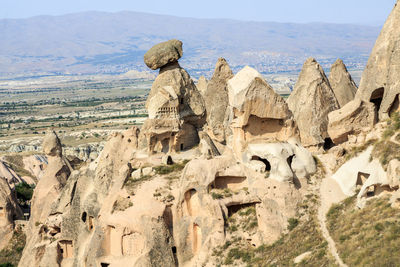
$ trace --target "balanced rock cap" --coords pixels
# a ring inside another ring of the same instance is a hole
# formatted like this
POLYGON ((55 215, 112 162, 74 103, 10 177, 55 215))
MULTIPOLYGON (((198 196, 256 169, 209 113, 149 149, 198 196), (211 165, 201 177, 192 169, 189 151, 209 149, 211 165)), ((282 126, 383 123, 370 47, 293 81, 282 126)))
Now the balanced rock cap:
POLYGON ((148 50, 144 56, 144 61, 147 66, 152 69, 155 70, 173 62, 177 62, 183 54, 182 46, 182 42, 175 39, 174 39, 154 45, 152 48, 148 50))

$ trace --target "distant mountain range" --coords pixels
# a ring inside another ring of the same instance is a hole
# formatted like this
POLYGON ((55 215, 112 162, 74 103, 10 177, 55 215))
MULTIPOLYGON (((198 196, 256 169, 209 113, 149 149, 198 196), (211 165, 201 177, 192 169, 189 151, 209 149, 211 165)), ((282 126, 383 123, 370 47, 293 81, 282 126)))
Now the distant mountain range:
POLYGON ((221 19, 196 19, 132 12, 107 13, 101 12, 87 12, 60 16, 41 16, 24 19, 0 19, 0 76, 60 74, 77 74, 122 73, 133 69, 141 71, 148 70, 143 62, 143 56, 146 50, 156 43, 173 38, 181 39, 184 44, 184 55, 181 64, 195 74, 210 73, 218 57, 223 56, 236 69, 246 65, 251 65, 265 73, 292 71, 298 71, 306 57, 313 56, 323 64, 329 65, 339 56, 352 68, 359 69, 363 67, 379 33, 381 27, 344 24, 311 23, 307 24, 264 22, 250 22, 221 19))

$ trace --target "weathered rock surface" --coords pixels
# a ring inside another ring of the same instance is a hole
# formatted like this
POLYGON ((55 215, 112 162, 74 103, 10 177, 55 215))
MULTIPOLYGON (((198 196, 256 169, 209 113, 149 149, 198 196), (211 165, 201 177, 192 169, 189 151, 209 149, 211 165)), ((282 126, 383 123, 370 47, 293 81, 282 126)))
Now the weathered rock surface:
POLYGON ((0 250, 2 250, 8 243, 12 236, 14 227, 14 220, 22 217, 22 212, 19 207, 16 200, 15 193, 10 187, 6 179, 0 176, 0 250))
POLYGON ((233 77, 233 74, 228 64, 225 59, 219 58, 216 64, 213 76, 208 83, 207 88, 203 96, 207 113, 207 131, 211 138, 221 143, 225 143, 225 126, 227 125, 228 115, 228 109, 229 101, 228 96, 227 81, 233 77))
MULTIPOLYGON (((138 147, 136 128, 132 128, 122 133, 116 133, 110 138, 98 159, 78 171, 74 171, 66 182, 61 194, 52 198, 53 202, 48 216, 39 223, 37 230, 33 231, 24 252, 19 266, 104 266, 108 264, 112 266, 176 266, 170 244, 171 236, 163 218, 166 205, 152 197, 152 192, 166 183, 165 179, 150 182, 142 186, 134 187, 136 192, 132 193, 126 183, 131 174, 133 161, 138 147)), ((53 166, 49 159, 49 167, 53 166)), ((45 180, 44 176, 41 181, 45 180)))
POLYGON ((372 128, 376 121, 375 107, 373 103, 363 101, 357 98, 349 102, 345 106, 338 110, 333 111, 328 114, 328 132, 329 136, 335 144, 339 144, 344 142, 348 140, 348 135, 357 135, 363 131, 367 131, 372 128))
POLYGON ((362 76, 359 88, 356 95, 358 97, 365 101, 371 101, 375 103, 377 108, 380 120, 387 118, 391 112, 391 108, 397 97, 400 92, 400 77, 398 74, 400 70, 400 5, 398 1, 385 23, 372 51, 365 69, 362 76))
POLYGON ((332 174, 332 178, 337 181, 341 188, 343 193, 349 196, 352 196, 356 194, 358 189, 359 191, 357 195, 357 206, 361 208, 364 206, 366 200, 371 197, 379 195, 386 192, 391 192, 394 188, 398 189, 398 179, 393 179, 392 177, 393 173, 396 173, 398 167, 396 162, 391 162, 391 168, 387 173, 383 168, 378 159, 372 159, 371 152, 372 153, 373 148, 372 146, 356 157, 351 159, 341 166, 333 176, 332 174))
POLYGON ((238 72, 233 78, 228 81, 229 99, 229 103, 232 110, 232 118, 230 126, 233 132, 232 143, 231 145, 238 156, 250 142, 268 142, 285 141, 292 137, 297 135, 297 128, 292 119, 292 115, 284 99, 273 90, 272 88, 256 70, 249 67, 246 67, 238 72))
MULTIPOLYGON (((27 266, 35 262, 35 254, 32 254, 32 250, 38 242, 38 232, 41 231, 40 235, 45 235, 49 229, 44 227, 42 224, 51 217, 53 209, 59 196, 60 196, 69 176, 71 173, 72 169, 68 161, 63 156, 61 143, 58 137, 54 131, 49 131, 45 136, 43 142, 43 151, 47 157, 48 161, 48 164, 42 177, 39 181, 35 188, 31 203, 31 214, 27 231, 27 243, 24 250, 22 259, 19 265, 22 266, 27 266)), ((52 231, 59 231, 53 227, 52 231)))
POLYGON ((160 43, 154 46, 149 50, 148 50, 144 56, 144 61, 147 66, 152 69, 155 70, 164 66, 170 63, 176 62, 182 57, 183 53, 182 46, 182 42, 178 40, 175 39, 160 43))
POLYGON ((256 228, 249 230, 237 230, 235 234, 253 245, 270 244, 277 240, 286 229, 287 219, 295 214, 297 204, 301 201, 302 197, 298 189, 292 184, 265 178, 264 174, 253 171, 242 164, 236 164, 233 158, 226 156, 209 160, 195 159, 188 163, 182 176, 178 199, 173 210, 173 219, 174 238, 177 249, 177 257, 180 265, 187 266, 204 266, 209 259, 213 249, 226 243, 231 234, 226 230, 225 225, 231 216, 245 208, 251 208, 255 210, 256 228), (224 190, 231 193, 229 196, 217 200, 212 196, 224 190))
POLYGON ((147 148, 149 153, 161 152, 165 153, 184 150, 199 144, 198 132, 198 128, 202 127, 205 122, 205 115, 206 113, 203 98, 187 72, 179 66, 178 62, 174 62, 162 68, 159 73, 153 84, 146 103, 146 107, 148 111, 149 117, 145 122, 141 130, 139 140, 140 148, 147 148))
POLYGON ((287 101, 289 108, 293 113, 296 122, 299 129, 301 141, 305 147, 317 147, 323 145, 328 135, 327 131, 328 125, 328 116, 329 112, 338 109, 339 105, 337 101, 327 78, 322 68, 315 59, 310 58, 304 63, 303 67, 293 91, 287 101))
POLYGON ((329 79, 330 84, 333 91, 338 102, 340 108, 349 102, 353 100, 357 90, 357 87, 345 65, 341 59, 337 59, 333 65, 332 65, 330 74, 329 79))
POLYGON ((209 82, 204 76, 200 76, 196 85, 197 89, 198 89, 202 96, 204 96, 205 93, 207 89, 208 83, 209 82))

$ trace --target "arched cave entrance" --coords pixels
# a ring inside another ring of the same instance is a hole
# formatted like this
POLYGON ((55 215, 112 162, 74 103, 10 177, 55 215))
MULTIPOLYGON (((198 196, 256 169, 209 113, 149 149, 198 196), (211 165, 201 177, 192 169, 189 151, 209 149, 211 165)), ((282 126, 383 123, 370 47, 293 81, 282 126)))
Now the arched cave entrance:
POLYGON ((271 166, 269 161, 266 159, 262 158, 258 156, 252 156, 251 160, 255 160, 260 161, 264 163, 266 167, 265 169, 266 171, 270 171, 271 170, 271 166))
POLYGON ((379 112, 381 104, 383 99, 384 93, 384 89, 382 86, 381 88, 375 89, 372 93, 370 98, 370 102, 374 103, 376 112, 379 112))

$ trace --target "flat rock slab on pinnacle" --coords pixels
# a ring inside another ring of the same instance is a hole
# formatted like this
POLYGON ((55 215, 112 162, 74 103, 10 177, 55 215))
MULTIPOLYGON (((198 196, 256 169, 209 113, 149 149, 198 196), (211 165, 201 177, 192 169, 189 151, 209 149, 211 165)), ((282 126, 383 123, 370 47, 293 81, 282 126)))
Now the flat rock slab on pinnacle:
POLYGON ((144 61, 147 66, 152 69, 155 70, 164 66, 170 63, 178 61, 181 57, 183 53, 182 46, 182 42, 178 40, 173 39, 168 41, 160 43, 154 46, 145 53, 144 57, 144 61))

